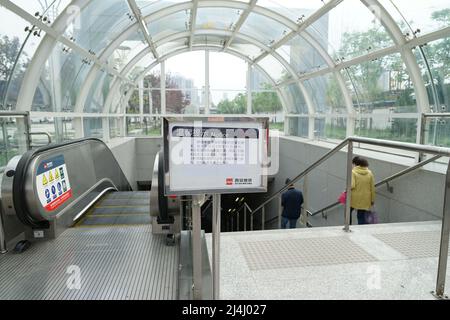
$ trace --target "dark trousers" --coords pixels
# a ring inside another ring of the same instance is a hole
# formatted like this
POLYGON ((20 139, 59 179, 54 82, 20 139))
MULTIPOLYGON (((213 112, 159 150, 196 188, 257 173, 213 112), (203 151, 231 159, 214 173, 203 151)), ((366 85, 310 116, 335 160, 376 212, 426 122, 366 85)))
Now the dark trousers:
POLYGON ((296 219, 289 219, 282 216, 281 219, 281 227, 282 229, 286 229, 289 222, 289 227, 292 228, 296 228, 296 225, 298 218, 296 219))
MULTIPOLYGON (((367 224, 367 219, 366 219, 368 211, 366 210, 358 209, 357 212, 357 216, 358 224, 360 225, 367 224)), ((352 225, 352 213, 354 209, 355 208, 351 208, 350 213, 350 225, 352 225)))

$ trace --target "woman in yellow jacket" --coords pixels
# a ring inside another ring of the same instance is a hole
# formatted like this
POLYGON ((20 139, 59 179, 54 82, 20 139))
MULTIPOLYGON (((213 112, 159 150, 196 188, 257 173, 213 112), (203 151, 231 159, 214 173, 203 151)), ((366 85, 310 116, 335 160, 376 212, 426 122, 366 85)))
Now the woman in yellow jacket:
MULTIPOLYGON (((363 158, 359 157, 355 157, 352 161, 353 165, 352 175, 351 190, 351 214, 356 208, 357 214, 358 224, 367 224, 366 220, 367 214, 370 209, 373 205, 375 200, 375 194, 374 177, 372 173, 368 168, 369 165, 367 160, 363 158)), ((352 219, 350 214, 350 224, 352 224, 352 219)))

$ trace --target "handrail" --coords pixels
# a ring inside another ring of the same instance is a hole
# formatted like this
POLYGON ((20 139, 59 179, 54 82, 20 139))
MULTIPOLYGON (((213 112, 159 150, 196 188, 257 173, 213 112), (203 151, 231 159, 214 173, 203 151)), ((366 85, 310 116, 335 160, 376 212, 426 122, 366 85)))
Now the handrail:
POLYGON ((421 115, 425 118, 437 118, 450 117, 450 113, 424 113, 421 115))
MULTIPOLYGON (((34 135, 43 135, 47 136, 48 140, 47 146, 48 145, 52 143, 52 139, 50 134, 47 132, 30 132, 29 135, 30 137, 34 135)), ((41 145, 33 145, 30 147, 39 147, 43 145, 41 145)))
MULTIPOLYGON (((450 156, 450 148, 440 147, 425 145, 421 145, 410 143, 368 138, 352 136, 347 138, 312 164, 306 169, 294 178, 287 184, 278 191, 276 192, 255 209, 253 210, 246 204, 247 208, 252 216, 267 204, 289 188, 289 185, 293 184, 305 176, 310 172, 320 165, 326 160, 339 151, 350 142, 355 142, 399 149, 417 152, 421 152, 439 155, 440 157, 445 156, 450 156)), ((432 158, 426 161, 433 159, 432 158)))
MULTIPOLYGON (((398 178, 403 176, 416 170, 422 167, 431 162, 433 162, 442 157, 441 155, 437 155, 429 159, 422 161, 417 164, 399 172, 376 183, 375 186, 376 188, 398 178)), ((308 215, 311 216, 315 216, 319 214, 334 208, 335 207, 341 204, 341 203, 337 201, 313 213, 311 213, 308 209, 308 215)))
POLYGON ((9 112, 11 111, 6 112, 0 111, 0 117, 25 117, 29 115, 29 113, 27 112, 9 112))
POLYGON ((348 139, 346 139, 324 155, 312 164, 306 169, 294 178, 293 178, 289 184, 287 184, 278 191, 271 196, 261 204, 254 210, 247 206, 250 211, 251 215, 257 212, 267 204, 288 189, 291 184, 293 184, 305 176, 314 169, 322 164, 326 160, 336 153, 341 149, 348 144, 348 139))

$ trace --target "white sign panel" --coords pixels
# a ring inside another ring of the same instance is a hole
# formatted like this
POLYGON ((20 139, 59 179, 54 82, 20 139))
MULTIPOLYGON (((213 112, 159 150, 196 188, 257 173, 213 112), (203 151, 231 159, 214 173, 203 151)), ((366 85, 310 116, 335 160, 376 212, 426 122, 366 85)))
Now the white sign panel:
POLYGON ((253 119, 245 121, 237 119, 217 118, 203 118, 191 120, 185 118, 181 120, 165 120, 164 130, 166 139, 165 150, 166 194, 171 195, 183 194, 188 195, 204 193, 226 193, 265 192, 267 188, 267 170, 265 166, 267 159, 267 146, 268 132, 266 119, 253 119))

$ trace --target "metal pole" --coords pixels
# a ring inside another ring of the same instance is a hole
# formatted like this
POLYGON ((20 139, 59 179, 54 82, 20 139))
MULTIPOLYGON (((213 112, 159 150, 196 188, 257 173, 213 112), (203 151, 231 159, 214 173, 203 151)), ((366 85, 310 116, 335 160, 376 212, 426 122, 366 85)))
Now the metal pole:
POLYGON ((4 230, 3 220, 1 211, 0 214, 0 254, 4 254, 7 253, 6 242, 4 230))
POLYGON ((250 216, 250 230, 253 231, 253 213, 251 213, 250 216))
POLYGON ((247 209, 245 205, 244 208, 244 231, 247 231, 247 209))
POLYGON ((279 195, 278 200, 278 229, 281 229, 281 223, 282 207, 282 197, 283 196, 279 195))
POLYGON ((348 145, 347 160, 347 171, 346 192, 347 192, 345 210, 345 224, 344 231, 349 232, 350 232, 349 226, 350 224, 350 220, 351 198, 351 191, 352 173, 352 169, 353 147, 353 142, 349 141, 348 145))
POLYGON ((448 298, 444 295, 446 275, 447 265, 449 245, 450 221, 450 162, 447 169, 445 189, 444 203, 442 224, 440 250, 438 267, 438 271, 436 289, 436 295, 440 298, 448 298))
POLYGON ((237 231, 240 231, 239 226, 240 228, 240 220, 239 222, 240 218, 240 210, 237 214, 237 231))
POLYGON ((193 299, 198 300, 202 299, 202 262, 201 223, 201 208, 202 196, 193 196, 192 211, 192 239, 193 261, 193 299))
POLYGON ((262 216, 261 220, 262 219, 261 223, 262 227, 262 230, 266 229, 265 228, 265 207, 263 207, 262 210, 262 216))
MULTIPOLYGON (((423 113, 422 115, 421 113, 420 120, 420 129, 419 144, 420 144, 424 145, 426 142, 425 138, 426 126, 426 118, 423 113)), ((422 162, 425 158, 425 154, 423 152, 419 152, 418 157, 418 162, 422 162)))
POLYGON ((220 194, 213 194, 213 210, 212 233, 213 238, 212 259, 213 283, 212 281, 213 291, 213 299, 216 300, 220 299, 220 248, 221 216, 221 198, 220 194))

